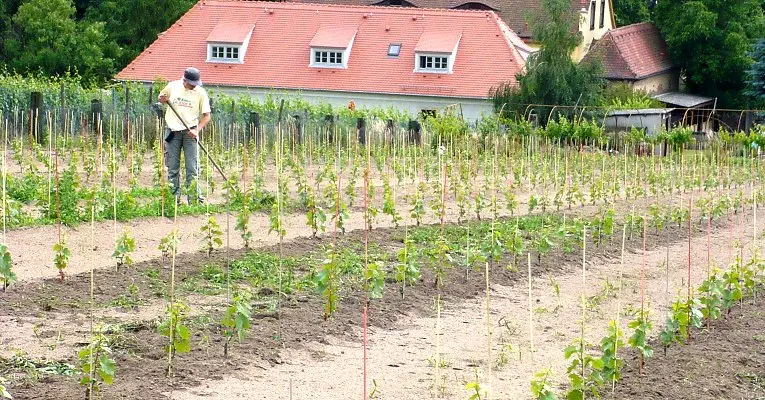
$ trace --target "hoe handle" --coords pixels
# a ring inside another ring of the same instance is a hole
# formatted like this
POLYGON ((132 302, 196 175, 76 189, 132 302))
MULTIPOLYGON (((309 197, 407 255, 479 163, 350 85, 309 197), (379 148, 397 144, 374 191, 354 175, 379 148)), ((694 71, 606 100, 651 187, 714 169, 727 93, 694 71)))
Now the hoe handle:
MULTIPOLYGON (((198 145, 203 151, 214 166, 226 182, 228 181, 228 179, 222 170, 207 150, 202 144, 197 136, 196 141, 198 145)), ((171 102, 167 101, 169 102, 166 103, 179 120, 180 120, 186 129, 190 131, 191 129, 185 121, 179 114, 175 109, 171 102)))

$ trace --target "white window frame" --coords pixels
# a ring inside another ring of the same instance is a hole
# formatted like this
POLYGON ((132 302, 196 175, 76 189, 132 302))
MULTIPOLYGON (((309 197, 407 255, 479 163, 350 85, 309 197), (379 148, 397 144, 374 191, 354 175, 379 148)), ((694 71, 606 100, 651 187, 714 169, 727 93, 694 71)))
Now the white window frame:
POLYGON ((415 56, 415 72, 450 74, 452 72, 453 62, 453 56, 449 53, 430 53, 418 52, 415 56), (422 58, 426 58, 426 61, 430 61, 430 66, 423 66, 421 62, 422 58), (436 64, 441 65, 441 67, 437 68, 436 64))
POLYGON ((208 62, 223 63, 243 63, 243 47, 241 44, 221 43, 208 43, 208 53, 207 60, 208 62), (215 54, 218 50, 223 52, 222 57, 215 54), (232 57, 234 52, 236 52, 236 57, 232 57))
POLYGON ((348 57, 346 49, 340 48, 320 48, 316 47, 311 49, 311 53, 310 66, 320 68, 347 68, 347 61, 348 57), (321 61, 317 61, 317 55, 321 56, 321 61))

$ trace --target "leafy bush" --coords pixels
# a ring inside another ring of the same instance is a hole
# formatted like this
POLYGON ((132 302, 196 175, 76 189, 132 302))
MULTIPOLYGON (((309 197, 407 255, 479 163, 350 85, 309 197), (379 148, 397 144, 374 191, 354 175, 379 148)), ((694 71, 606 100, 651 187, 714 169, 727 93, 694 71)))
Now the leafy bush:
POLYGON ((451 112, 446 112, 442 115, 433 117, 428 117, 424 120, 426 128, 433 133, 433 141, 431 144, 434 149, 440 145, 447 146, 452 145, 465 138, 467 133, 467 124, 460 118, 451 112))
POLYGON ((111 357, 112 351, 109 347, 107 338, 102 334, 97 334, 88 345, 88 346, 78 352, 78 358, 82 377, 79 383, 86 388, 85 397, 87 400, 100 398, 101 386, 104 384, 112 385, 116 370, 115 361, 111 357))
POLYGON ((8 286, 16 281, 17 277, 12 270, 12 261, 10 252, 5 244, 0 244, 0 283, 2 283, 3 289, 7 289, 8 286))
POLYGON ((628 83, 614 83, 608 85, 603 92, 602 106, 606 108, 619 110, 634 109, 662 108, 663 104, 659 101, 652 98, 644 91, 640 90, 634 90, 628 83))

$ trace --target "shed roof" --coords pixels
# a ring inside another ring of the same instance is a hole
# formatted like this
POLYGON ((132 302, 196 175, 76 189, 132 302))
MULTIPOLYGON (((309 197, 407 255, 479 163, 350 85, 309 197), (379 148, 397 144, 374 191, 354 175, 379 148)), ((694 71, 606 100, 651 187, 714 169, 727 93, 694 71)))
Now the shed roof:
POLYGON ((670 92, 651 96, 655 99, 667 104, 677 106, 677 107, 692 108, 711 104, 714 100, 714 98, 705 97, 686 93, 676 92, 670 92))

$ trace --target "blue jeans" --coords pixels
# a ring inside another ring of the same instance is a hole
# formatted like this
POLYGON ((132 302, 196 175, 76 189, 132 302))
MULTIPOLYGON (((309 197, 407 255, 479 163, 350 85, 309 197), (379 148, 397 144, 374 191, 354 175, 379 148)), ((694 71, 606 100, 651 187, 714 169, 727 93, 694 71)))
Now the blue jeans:
MULTIPOLYGON (((181 194, 179 181, 181 150, 183 151, 185 159, 185 184, 187 191, 189 203, 193 200, 203 201, 201 186, 198 181, 199 169, 199 152, 196 140, 188 136, 188 132, 175 132, 172 138, 169 142, 165 142, 165 161, 168 171, 168 177, 173 195, 178 198, 181 194), (191 185, 193 181, 197 181, 195 195, 189 192, 191 185)), ((166 127, 165 136, 170 135, 170 129, 166 127)))

